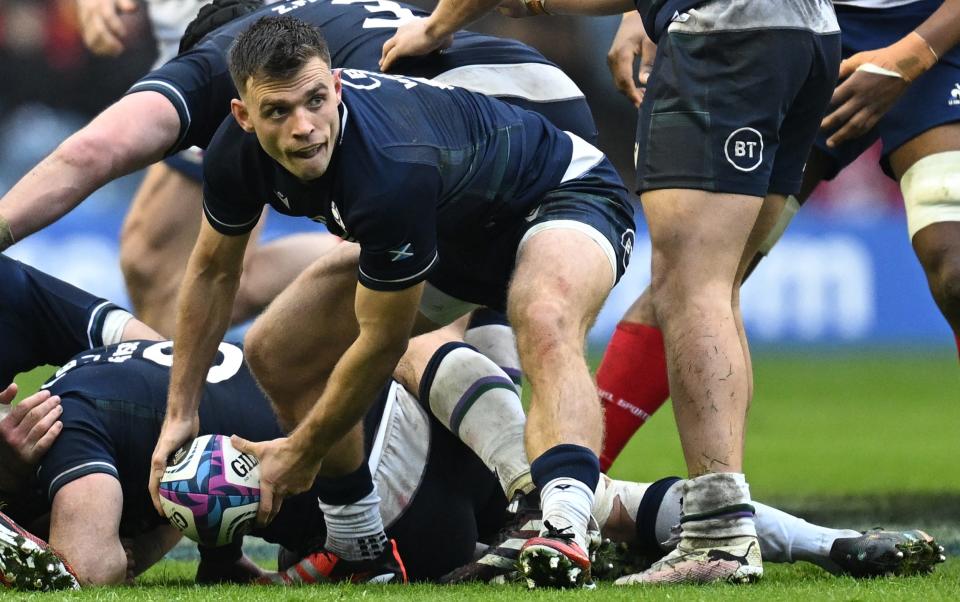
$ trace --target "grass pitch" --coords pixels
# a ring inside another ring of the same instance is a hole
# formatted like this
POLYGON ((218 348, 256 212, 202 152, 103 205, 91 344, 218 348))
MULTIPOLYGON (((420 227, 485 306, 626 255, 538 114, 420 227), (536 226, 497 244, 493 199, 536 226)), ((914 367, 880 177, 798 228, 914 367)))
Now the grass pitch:
MULTIPOLYGON (((756 354, 756 393, 750 417, 746 466, 754 497, 825 524, 863 528, 879 525, 920 527, 932 532, 954 556, 960 555, 960 473, 955 465, 960 454, 960 371, 952 349, 939 353, 894 355, 853 353, 786 355, 756 354)), ((638 589, 603 586, 594 592, 528 592, 521 586, 396 587, 336 586, 284 589, 260 587, 193 587, 194 562, 168 559, 141 576, 138 588, 102 588, 76 593, 43 595, 43 599, 164 600, 229 599, 242 602, 272 598, 290 600, 392 599, 397 600, 551 600, 558 598, 653 600, 875 600, 960 600, 960 561, 950 557, 932 576, 861 581, 834 577, 808 565, 765 565, 765 579, 757 585, 638 589)), ((613 477, 646 481, 683 472, 682 456, 670 407, 665 407, 643 428, 611 471, 613 477)), ((43 378, 39 373, 20 381, 24 391, 43 378)), ((40 595, 19 594, 18 598, 31 599, 40 595)))

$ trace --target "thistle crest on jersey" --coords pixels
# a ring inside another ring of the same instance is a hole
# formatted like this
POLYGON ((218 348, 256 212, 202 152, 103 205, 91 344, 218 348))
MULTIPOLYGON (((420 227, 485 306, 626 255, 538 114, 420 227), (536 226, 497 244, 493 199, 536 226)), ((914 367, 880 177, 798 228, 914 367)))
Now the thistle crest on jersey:
POLYGON ((228 437, 221 435, 206 435, 197 438, 165 471, 160 484, 161 504, 169 521, 186 536, 199 543, 211 546, 226 545, 248 531, 256 514, 260 497, 259 462, 254 456, 240 452, 233 447, 228 437))

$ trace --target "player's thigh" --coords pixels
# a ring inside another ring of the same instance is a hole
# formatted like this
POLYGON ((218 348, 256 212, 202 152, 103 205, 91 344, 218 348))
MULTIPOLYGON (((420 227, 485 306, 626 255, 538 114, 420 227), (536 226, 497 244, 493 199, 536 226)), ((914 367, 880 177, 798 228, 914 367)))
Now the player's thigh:
POLYGON ((574 187, 551 192, 537 211, 538 217, 529 224, 518 245, 516 264, 509 286, 507 303, 511 321, 521 341, 526 330, 533 326, 549 326, 575 330, 584 333, 598 312, 609 292, 626 270, 634 244, 633 211, 621 190, 590 189, 591 184, 589 180, 574 187))
POLYGON ((656 298, 663 287, 670 286, 687 290, 713 284, 726 287, 734 282, 750 234, 757 220, 763 201, 762 197, 684 189, 668 189, 645 192, 641 199, 652 242, 652 287, 656 298))
POLYGON ((119 528, 123 503, 123 495, 119 481, 111 475, 96 473, 81 477, 61 487, 55 495, 52 506, 50 524, 50 544, 63 554, 84 585, 114 584, 123 582, 127 568, 127 558, 120 541, 119 528))
POLYGON ((141 263, 157 264, 159 270, 164 265, 173 270, 182 271, 199 231, 202 196, 201 184, 161 162, 150 167, 134 198, 124 222, 121 239, 121 260, 125 266, 134 269, 141 263))
POLYGON ((318 373, 322 375, 329 371, 359 332, 354 307, 359 259, 359 246, 353 243, 343 243, 315 261, 279 295, 252 325, 245 338, 245 353, 258 378, 263 378, 263 371, 278 372, 294 387, 301 380, 318 373))

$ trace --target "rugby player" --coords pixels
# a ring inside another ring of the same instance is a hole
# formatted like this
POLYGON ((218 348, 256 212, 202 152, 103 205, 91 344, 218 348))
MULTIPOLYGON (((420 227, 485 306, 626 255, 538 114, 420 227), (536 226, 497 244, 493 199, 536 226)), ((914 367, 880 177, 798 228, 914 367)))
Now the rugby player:
POLYGON ((283 495, 305 489, 321 467, 337 475, 356 470, 360 460, 357 436, 343 440, 342 467, 323 460, 332 445, 350 432, 405 349, 410 333, 449 323, 480 305, 509 311, 523 368, 531 383, 532 400, 527 432, 533 480, 541 489, 546 526, 542 540, 528 543, 548 579, 589 578, 586 536, 592 496, 599 474, 597 459, 601 433, 595 390, 583 353, 586 330, 628 262, 633 242, 633 215, 626 191, 604 154, 575 134, 555 128, 542 115, 440 82, 354 70, 333 71, 319 29, 292 17, 263 17, 238 37, 231 51, 230 69, 241 96, 208 148, 205 165, 204 222, 187 270, 178 310, 177 353, 167 417, 154 458, 153 492, 167 457, 195 433, 198 378, 226 324, 249 231, 266 202, 279 211, 324 222, 333 233, 359 242, 359 283, 353 266, 331 278, 317 278, 313 266, 277 299, 248 333, 247 352, 252 368, 287 424, 299 424, 290 437, 255 449, 269 488, 260 505, 261 520, 268 520, 283 495))
MULTIPOLYGON (((259 7, 257 0, 214 3, 191 27, 184 41, 182 53, 132 86, 128 94, 63 143, 0 199, 0 250, 58 219, 105 183, 167 157, 167 161, 153 166, 145 179, 125 223, 121 237, 121 265, 137 315, 169 337, 173 332, 172 311, 188 254, 198 232, 201 170, 199 160, 188 161, 178 152, 193 146, 204 148, 225 116, 236 93, 226 66, 226 52, 236 35, 262 14, 293 14, 321 28, 327 36, 334 65, 376 71, 382 45, 399 24, 426 13, 412 6, 387 0, 366 0, 301 2, 294 0, 263 8, 258 13, 220 24, 259 7)), ((442 54, 402 62, 399 73, 423 77, 438 77, 442 82, 497 96, 523 107, 539 111, 559 127, 592 142, 597 130, 583 95, 574 82, 533 48, 512 40, 458 31, 451 46, 442 54)), ((251 247, 237 301, 235 321, 254 315, 312 259, 324 251, 310 248, 317 242, 302 237, 262 249, 251 247)))
MULTIPOLYGON (((132 341, 87 350, 87 342, 71 336, 50 340, 49 356, 34 355, 36 362, 52 362, 66 349, 78 352, 37 392, 0 421, 0 450, 31 469, 19 476, 5 462, 0 469, 7 514, 47 536, 84 585, 122 583, 150 567, 179 539, 179 533, 154 513, 143 481, 152 446, 164 412, 172 342, 153 339, 132 341), (49 431, 52 417, 63 425, 53 445, 38 452, 33 443, 13 433, 49 431), (24 412, 20 406, 39 408, 55 399, 63 411, 24 412)), ((512 474, 528 470, 522 449, 523 413, 517 411, 518 397, 506 375, 481 354, 439 332, 414 340, 395 377, 365 418, 365 457, 384 497, 383 520, 405 559, 409 579, 436 579, 471 559, 476 542, 495 533, 504 523, 504 486, 512 474), (498 415, 500 422, 491 430, 481 416, 498 415), (437 539, 435 546, 421 546, 423 538, 437 539)), ((765 557, 778 562, 809 561, 838 574, 868 575, 924 573, 940 560, 940 548, 922 532, 858 532, 817 526, 759 504, 758 524, 765 557)), ((641 554, 655 559, 669 549, 670 529, 679 519, 681 483, 673 477, 645 485, 604 479, 599 482, 593 510, 605 537, 634 546, 641 554)), ((224 343, 203 387, 207 401, 201 415, 201 432, 236 433, 251 440, 267 440, 282 436, 268 401, 250 376, 240 348, 224 343)), ((279 574, 265 575, 244 559, 238 542, 234 547, 202 549, 197 581, 273 582, 284 583, 404 576, 397 561, 363 566, 316 554, 279 574)), ((288 499, 270 526, 253 533, 288 548, 295 559, 317 547, 315 536, 329 526, 314 500, 320 481, 311 491, 288 499)), ((0 256, 2 274, 28 273, 32 278, 13 281, 20 298, 43 298, 47 307, 69 306, 49 316, 61 332, 82 331, 90 320, 69 310, 96 299, 74 288, 69 295, 49 294, 55 279, 0 256)), ((17 575, 37 575, 28 562, 48 550, 41 541, 25 547, 16 541, 18 533, 29 538, 12 520, 0 514, 0 564, 4 580, 26 586, 17 575)), ((447 576, 445 580, 502 577, 511 571, 519 545, 515 539, 502 541, 483 558, 447 576)), ((28 305, 10 304, 1 308, 0 339, 6 341, 10 323, 22 321, 41 327, 28 305)), ((66 568, 56 567, 30 586, 40 588, 64 583, 66 568)), ((524 539, 540 516, 533 512, 522 519, 532 522, 510 536, 524 539)), ((0 395, 5 404, 13 395, 0 395)))
MULTIPOLYGON (((881 167, 900 182, 906 205, 909 233, 934 297, 956 336, 960 338, 960 251, 957 247, 960 236, 960 191, 955 190, 953 171, 947 166, 958 157, 960 134, 960 51, 955 48, 960 35, 960 2, 949 0, 945 2, 864 0, 834 3, 843 36, 842 84, 833 92, 835 109, 824 121, 825 132, 821 132, 809 157, 800 194, 789 197, 778 224, 761 246, 754 264, 772 248, 797 210, 820 181, 831 178, 879 138, 883 143, 881 167), (909 72, 894 66, 910 65, 909 72)), ((635 431, 665 402, 669 394, 662 340, 648 291, 644 292, 619 323, 597 372, 597 382, 605 408, 606 437, 601 458, 602 469, 609 468, 635 431)), ((639 83, 646 84, 653 56, 638 13, 626 13, 608 56, 617 87, 637 105, 643 98, 633 79, 634 58, 641 57, 639 83)))
MULTIPOLYGON (((660 44, 641 109, 636 141, 637 185, 653 245, 651 303, 662 331, 676 417, 690 477, 684 499, 686 520, 678 550, 635 580, 638 584, 721 580, 752 581, 762 577, 762 564, 750 515, 750 496, 742 465, 747 410, 753 391, 751 361, 739 307, 739 287, 750 262, 776 222, 788 195, 799 193, 804 165, 835 83, 840 54, 839 30, 831 5, 825 0, 726 2, 706 0, 668 0, 651 3, 643 22, 652 41, 660 44), (709 558, 715 551, 749 556, 749 562, 724 574, 709 558), (690 138, 706 143, 689 145, 690 138)), ((437 20, 453 27, 491 4, 490 0, 474 0, 458 11, 437 9, 430 20, 410 25, 386 44, 381 68, 389 69, 389 57, 429 50, 446 30, 437 20)), ((522 13, 607 14, 631 11, 635 2, 603 0, 524 1, 522 13)))

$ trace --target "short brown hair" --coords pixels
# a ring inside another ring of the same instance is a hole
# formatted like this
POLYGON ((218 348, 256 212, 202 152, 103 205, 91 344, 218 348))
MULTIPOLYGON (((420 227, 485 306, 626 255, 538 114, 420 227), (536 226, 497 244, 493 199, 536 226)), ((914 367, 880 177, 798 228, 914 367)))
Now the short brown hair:
POLYGON ((230 74, 238 90, 244 91, 248 78, 256 76, 265 76, 272 79, 286 79, 292 77, 312 58, 319 58, 328 65, 332 64, 328 46, 319 28, 294 17, 286 16, 266 16, 256 21, 236 38, 230 50, 229 59, 230 74))

